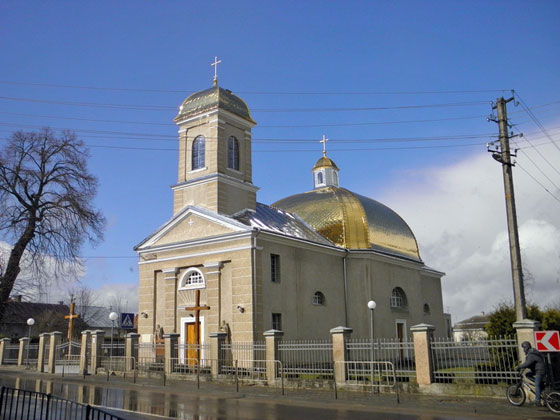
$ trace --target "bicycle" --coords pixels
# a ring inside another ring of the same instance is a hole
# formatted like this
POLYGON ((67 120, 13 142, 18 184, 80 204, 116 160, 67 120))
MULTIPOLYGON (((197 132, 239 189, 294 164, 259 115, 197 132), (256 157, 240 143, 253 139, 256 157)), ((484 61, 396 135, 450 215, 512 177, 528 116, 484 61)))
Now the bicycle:
MULTIPOLYGON (((516 406, 520 406, 524 404, 528 396, 531 395, 535 396, 535 386, 534 382, 523 376, 523 372, 520 372, 518 382, 509 386, 506 391, 506 396, 510 404, 516 406)), ((553 389, 548 385, 543 383, 541 394, 541 400, 544 402, 548 409, 557 414, 560 414, 560 392, 553 389)))

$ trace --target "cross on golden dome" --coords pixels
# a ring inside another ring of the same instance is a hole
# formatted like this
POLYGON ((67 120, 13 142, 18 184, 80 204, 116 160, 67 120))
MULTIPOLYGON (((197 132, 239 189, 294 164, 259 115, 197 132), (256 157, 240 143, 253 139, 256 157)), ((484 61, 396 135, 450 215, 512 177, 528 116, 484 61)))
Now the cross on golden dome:
POLYGON ((323 144, 323 156, 326 156, 326 144, 329 140, 329 138, 328 140, 324 134, 323 135, 322 140, 318 141, 323 144))

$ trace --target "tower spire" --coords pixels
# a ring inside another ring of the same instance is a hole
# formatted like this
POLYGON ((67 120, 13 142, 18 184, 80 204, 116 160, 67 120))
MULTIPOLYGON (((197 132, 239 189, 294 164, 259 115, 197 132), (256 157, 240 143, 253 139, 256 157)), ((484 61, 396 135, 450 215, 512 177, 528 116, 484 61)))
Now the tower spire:
POLYGON ((222 62, 220 59, 219 61, 216 55, 213 63, 210 65, 214 67, 214 75, 213 84, 214 86, 218 84, 218 79, 217 70, 218 64, 222 62))

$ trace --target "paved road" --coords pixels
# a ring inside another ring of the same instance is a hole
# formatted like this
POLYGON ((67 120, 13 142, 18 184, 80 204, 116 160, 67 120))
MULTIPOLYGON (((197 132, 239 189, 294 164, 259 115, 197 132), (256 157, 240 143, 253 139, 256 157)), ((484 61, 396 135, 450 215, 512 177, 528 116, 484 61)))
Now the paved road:
POLYGON ((333 393, 328 391, 287 389, 283 397, 277 388, 255 387, 242 387, 237 393, 235 386, 213 383, 201 383, 198 390, 195 383, 187 381, 168 381, 164 388, 159 379, 142 379, 136 384, 122 378, 110 377, 108 383, 104 377, 86 377, 51 375, 4 368, 0 371, 0 384, 34 390, 47 391, 66 399, 108 407, 113 407, 115 414, 130 420, 172 418, 204 420, 271 420, 294 419, 316 420, 337 419, 360 420, 371 419, 435 420, 460 419, 560 419, 544 409, 536 409, 529 407, 516 408, 509 405, 505 399, 484 399, 431 397, 407 394, 399 395, 399 403, 395 394, 374 394, 351 392, 340 393, 339 399, 335 400, 333 393))

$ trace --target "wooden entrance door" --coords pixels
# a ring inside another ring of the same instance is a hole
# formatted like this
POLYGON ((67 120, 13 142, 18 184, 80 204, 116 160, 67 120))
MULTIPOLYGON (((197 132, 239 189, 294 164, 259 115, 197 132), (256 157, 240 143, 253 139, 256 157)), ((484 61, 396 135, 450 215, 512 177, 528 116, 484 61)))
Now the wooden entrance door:
MULTIPOLYGON (((185 350, 185 357, 189 365, 193 365, 197 364, 197 345, 196 330, 196 326, 195 322, 185 323, 185 338, 186 336, 185 345, 186 343, 185 350)), ((200 332, 200 323, 198 323, 198 329, 200 332)))

